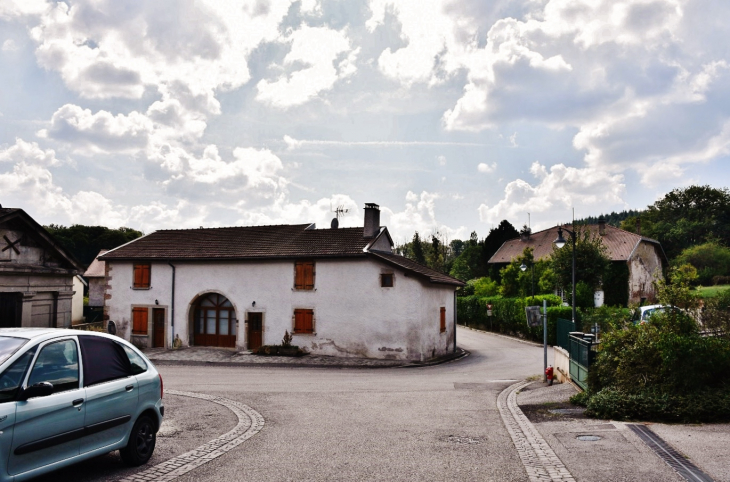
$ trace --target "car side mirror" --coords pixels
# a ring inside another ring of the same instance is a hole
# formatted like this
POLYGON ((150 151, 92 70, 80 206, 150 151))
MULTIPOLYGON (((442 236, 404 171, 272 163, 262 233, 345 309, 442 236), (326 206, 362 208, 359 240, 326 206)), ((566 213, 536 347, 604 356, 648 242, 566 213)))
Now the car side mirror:
POLYGON ((40 397, 51 395, 54 391, 54 387, 52 383, 48 382, 39 382, 27 388, 20 393, 19 398, 20 401, 25 401, 31 398, 40 397))

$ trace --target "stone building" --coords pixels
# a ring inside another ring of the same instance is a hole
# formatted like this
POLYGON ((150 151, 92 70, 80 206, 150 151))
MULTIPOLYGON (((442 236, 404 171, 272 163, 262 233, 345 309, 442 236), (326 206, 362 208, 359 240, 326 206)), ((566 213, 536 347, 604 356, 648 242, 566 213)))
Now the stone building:
POLYGON ((293 343, 313 353, 326 355, 420 360, 442 355, 455 349, 455 291, 463 282, 392 253, 393 243, 386 227, 380 227, 379 206, 367 203, 363 228, 318 229, 312 224, 156 231, 100 256, 106 264, 107 282, 105 314, 119 326, 119 334, 139 345, 169 347, 177 335, 184 345, 222 346, 249 349, 280 343, 286 331, 293 333, 293 343))
MULTIPOLYGON (((0 327, 69 327, 72 322, 72 300, 75 292, 74 285, 74 277, 83 269, 76 260, 59 245, 46 230, 21 209, 0 207, 0 327)), ((76 295, 83 297, 83 292, 76 295)))

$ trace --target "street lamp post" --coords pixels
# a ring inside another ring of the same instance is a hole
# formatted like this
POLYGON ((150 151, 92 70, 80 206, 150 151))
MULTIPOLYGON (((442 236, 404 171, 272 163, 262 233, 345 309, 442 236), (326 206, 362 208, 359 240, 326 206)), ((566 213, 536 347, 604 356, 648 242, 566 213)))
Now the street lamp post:
POLYGON ((566 241, 563 237, 562 233, 564 229, 570 235, 572 243, 572 320, 574 324, 576 320, 576 307, 575 298, 576 280, 575 282, 576 274, 576 236, 575 232, 563 227, 558 227, 558 238, 554 242, 555 246, 559 249, 563 247, 566 243, 566 241))

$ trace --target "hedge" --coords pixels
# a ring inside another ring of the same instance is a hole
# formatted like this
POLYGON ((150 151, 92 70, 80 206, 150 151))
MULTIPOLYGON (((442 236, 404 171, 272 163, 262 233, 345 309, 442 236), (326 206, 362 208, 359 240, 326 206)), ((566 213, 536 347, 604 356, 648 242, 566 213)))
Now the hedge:
POLYGON ((548 344, 555 345, 557 340, 556 327, 558 318, 571 319, 572 313, 571 307, 562 306, 562 300, 557 295, 539 295, 534 297, 520 298, 511 298, 466 296, 457 298, 457 320, 460 325, 501 333, 538 342, 543 342, 543 329, 542 325, 533 328, 527 327, 525 307, 531 305, 538 305, 542 308, 542 301, 546 299, 548 308, 548 344), (492 304, 492 317, 487 316, 487 303, 492 304))

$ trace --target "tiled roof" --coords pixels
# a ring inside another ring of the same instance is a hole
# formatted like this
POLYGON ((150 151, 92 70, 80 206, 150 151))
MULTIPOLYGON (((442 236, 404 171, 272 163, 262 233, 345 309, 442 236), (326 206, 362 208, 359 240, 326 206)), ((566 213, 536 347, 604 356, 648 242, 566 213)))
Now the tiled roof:
MULTIPOLYGON (((526 247, 534 248, 533 255, 536 260, 552 255, 554 247, 553 241, 558 237, 558 227, 553 227, 548 229, 531 234, 530 238, 526 241, 516 238, 506 241, 494 255, 490 258, 489 263, 509 263, 513 259, 521 255, 526 247)), ((641 241, 652 243, 658 246, 661 256, 665 256, 658 241, 629 232, 607 224, 605 228, 605 233, 602 237, 603 244, 606 246, 609 259, 613 261, 627 261, 635 248, 641 241)), ((598 224, 580 227, 589 229, 593 235, 598 235, 598 224)), ((569 233, 564 232, 563 237, 570 242, 569 233)), ((569 224, 565 228, 573 230, 569 224)))
POLYGON ((399 255, 377 251, 371 251, 370 254, 375 257, 383 260, 391 264, 404 269, 410 272, 427 278, 431 283, 446 284, 457 286, 463 286, 466 284, 457 279, 429 268, 409 259, 399 255))
MULTIPOLYGON (((105 270, 105 262, 96 258, 95 258, 83 274, 83 276, 88 277, 103 277, 106 275, 105 270)), ((106 249, 102 249, 97 255, 97 257, 102 255, 109 251, 106 249)))
POLYGON ((290 225, 164 230, 154 232, 108 252, 101 257, 102 260, 124 259, 131 260, 150 260, 155 259, 176 260, 203 260, 266 259, 278 258, 364 256, 363 250, 372 239, 363 239, 363 228, 321 229, 307 229, 308 223, 299 225, 290 225))

